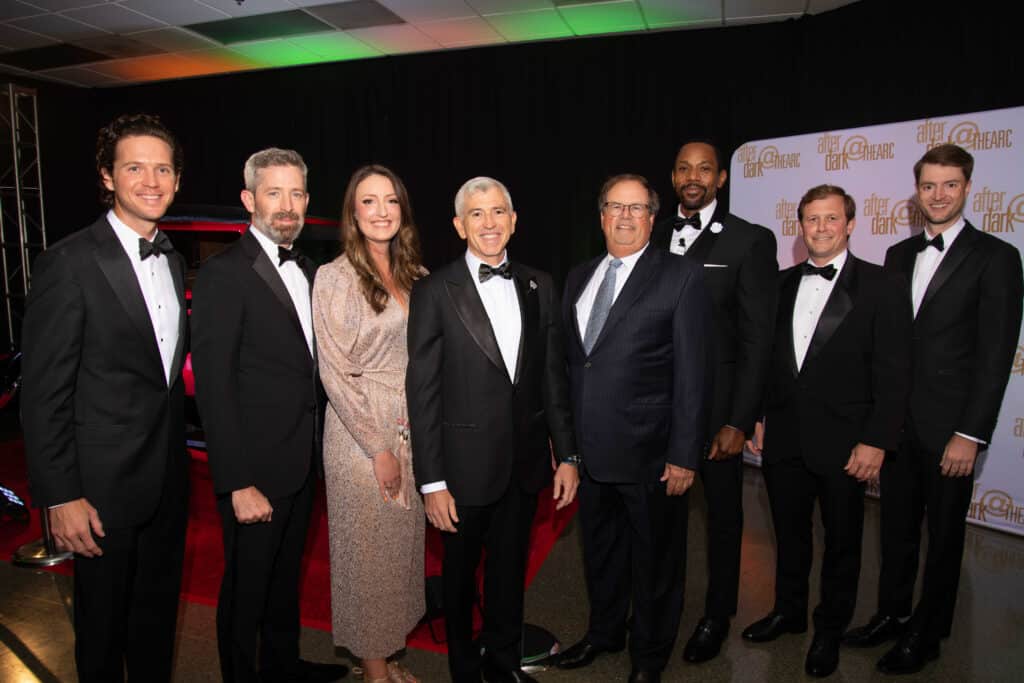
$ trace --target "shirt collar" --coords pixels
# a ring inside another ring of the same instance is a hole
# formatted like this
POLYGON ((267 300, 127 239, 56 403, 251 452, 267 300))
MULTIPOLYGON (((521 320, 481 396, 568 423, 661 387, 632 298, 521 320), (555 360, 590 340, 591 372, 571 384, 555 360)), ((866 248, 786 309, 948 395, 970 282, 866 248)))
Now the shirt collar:
POLYGON ((139 239, 145 239, 137 232, 127 225, 118 217, 113 209, 109 209, 106 215, 107 220, 125 251, 131 256, 136 259, 140 259, 139 239))
MULTIPOLYGON (((951 226, 939 234, 943 235, 943 245, 947 250, 953 242, 962 231, 966 224, 965 218, 961 215, 959 219, 951 226)), ((934 239, 926 229, 924 232, 924 239, 928 242, 934 239)))
MULTIPOLYGON (((485 262, 475 256, 468 248, 465 253, 465 260, 468 268, 475 281, 479 283, 478 275, 480 266, 485 262)), ((508 261, 508 250, 506 248, 503 254, 500 263, 492 267, 498 267, 508 261)), ((491 268, 490 264, 486 264, 491 268)))
MULTIPOLYGON (((710 225, 712 218, 717 207, 717 198, 715 198, 706 206, 702 208, 699 212, 702 228, 710 225)), ((681 205, 677 206, 677 217, 684 217, 681 205)))
MULTIPOLYGON (((630 255, 619 258, 625 268, 629 271, 634 267, 636 263, 649 246, 650 242, 648 240, 648 243, 638 251, 630 255)), ((601 265, 607 266, 614 257, 609 252, 606 256, 601 265)))
MULTIPOLYGON (((826 267, 832 264, 836 269, 837 273, 841 271, 847 259, 848 251, 849 250, 845 249, 843 251, 821 267, 826 267)), ((818 267, 808 258, 807 262, 814 266, 818 267)))
POLYGON ((250 223, 249 228, 250 233, 254 236, 267 255, 275 267, 280 267, 278 249, 279 246, 250 223))

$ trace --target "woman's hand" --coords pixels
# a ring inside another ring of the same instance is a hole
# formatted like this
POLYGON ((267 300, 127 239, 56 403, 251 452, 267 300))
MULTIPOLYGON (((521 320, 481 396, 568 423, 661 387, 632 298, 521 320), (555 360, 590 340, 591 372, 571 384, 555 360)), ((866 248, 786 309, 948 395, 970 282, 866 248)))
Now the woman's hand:
POLYGON ((383 500, 387 502, 398 497, 401 485, 401 472, 398 460, 391 451, 383 451, 373 456, 373 469, 383 500))

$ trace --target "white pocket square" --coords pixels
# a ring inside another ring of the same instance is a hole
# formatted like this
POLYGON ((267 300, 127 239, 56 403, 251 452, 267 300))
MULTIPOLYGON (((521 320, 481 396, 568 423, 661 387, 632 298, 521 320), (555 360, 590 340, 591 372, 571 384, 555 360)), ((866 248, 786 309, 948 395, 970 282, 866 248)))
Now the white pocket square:
POLYGON ((705 262, 704 267, 709 268, 726 268, 729 266, 726 264, 722 264, 706 263, 705 262))

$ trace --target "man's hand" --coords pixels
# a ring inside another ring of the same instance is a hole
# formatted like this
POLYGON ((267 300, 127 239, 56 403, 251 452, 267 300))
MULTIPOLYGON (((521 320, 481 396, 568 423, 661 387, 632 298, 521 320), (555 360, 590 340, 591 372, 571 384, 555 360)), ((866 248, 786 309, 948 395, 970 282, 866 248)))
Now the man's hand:
POLYGON ((727 425, 723 425, 712 440, 708 456, 708 460, 722 460, 734 457, 742 451, 745 438, 744 432, 734 427, 727 425))
POLYGON ((554 476, 553 495, 553 499, 557 501, 556 506, 557 511, 572 503, 575 498, 579 483, 579 474, 577 466, 567 463, 563 463, 558 466, 554 476))
POLYGON ((457 514, 455 501, 447 489, 425 494, 424 505, 427 517, 433 526, 440 530, 454 533, 458 532, 455 526, 459 521, 457 514))
POLYGON ((763 421, 757 421, 755 425, 754 433, 752 439, 748 439, 745 445, 748 450, 755 455, 761 456, 763 447, 764 433, 764 426, 763 421))
POLYGON ((401 486, 401 472, 398 460, 391 451, 384 451, 373 456, 373 470, 382 498, 386 502, 397 497, 401 486))
POLYGON ((940 465, 942 475, 949 477, 964 477, 972 474, 978 450, 978 443, 954 433, 946 445, 940 465))
POLYGON ((694 470, 689 469, 666 463, 665 469, 663 474, 659 481, 667 482, 666 489, 667 496, 677 496, 681 495, 687 491, 693 483, 695 474, 694 470))
POLYGON ((93 534, 101 538, 105 536, 102 523, 95 508, 83 497, 68 502, 48 511, 52 535, 59 550, 72 552, 90 558, 102 556, 103 552, 94 541, 93 534))
POLYGON ((246 488, 233 491, 231 495, 232 503, 236 519, 240 524, 250 524, 271 521, 273 509, 268 499, 254 486, 251 486, 246 488))
POLYGON ((861 482, 878 482, 879 474, 885 455, 884 450, 858 442, 851 452, 850 458, 844 468, 846 473, 861 482))

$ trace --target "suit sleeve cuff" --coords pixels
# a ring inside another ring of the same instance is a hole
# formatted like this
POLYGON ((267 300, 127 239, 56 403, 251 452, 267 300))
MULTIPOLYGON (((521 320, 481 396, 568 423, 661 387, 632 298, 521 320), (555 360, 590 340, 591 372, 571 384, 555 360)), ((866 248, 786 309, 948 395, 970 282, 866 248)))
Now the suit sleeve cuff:
POLYGON ((955 432, 956 435, 981 445, 987 445, 987 441, 959 432, 955 432))
POLYGON ((420 487, 420 492, 424 495, 444 490, 447 490, 446 481, 442 480, 425 484, 420 487))

